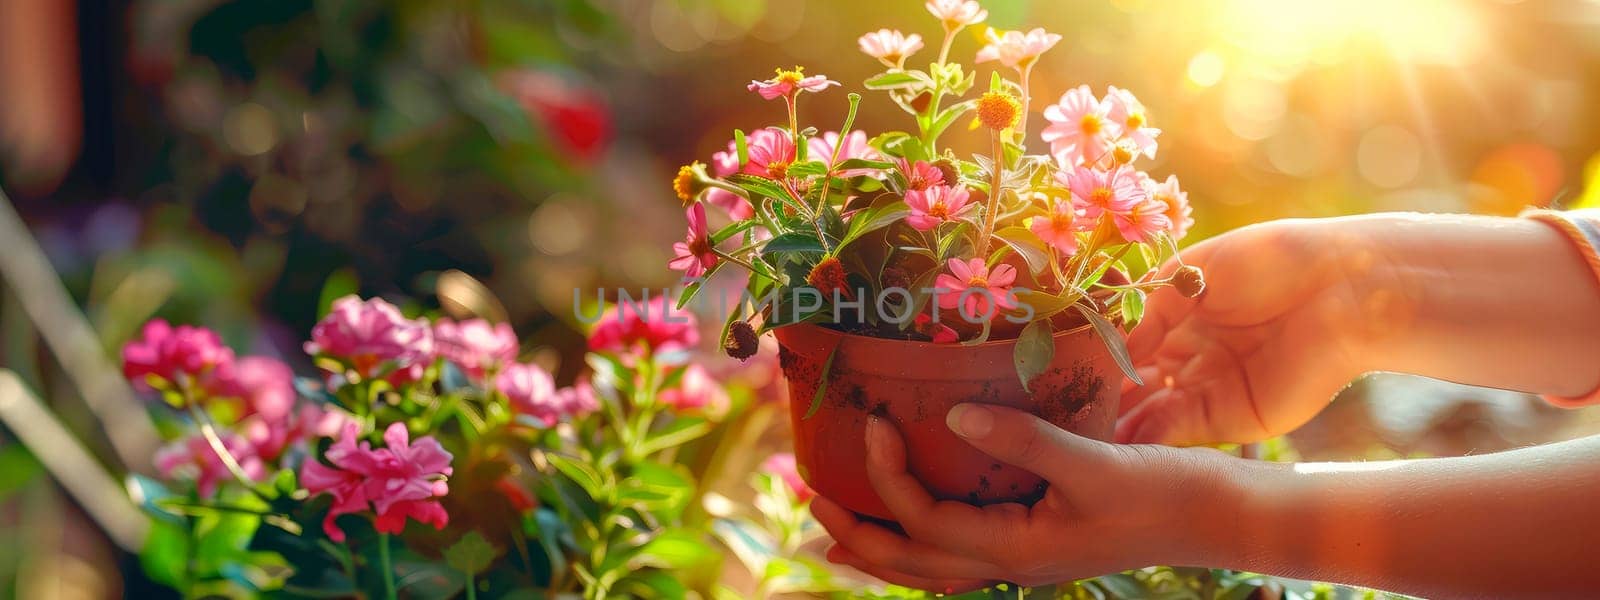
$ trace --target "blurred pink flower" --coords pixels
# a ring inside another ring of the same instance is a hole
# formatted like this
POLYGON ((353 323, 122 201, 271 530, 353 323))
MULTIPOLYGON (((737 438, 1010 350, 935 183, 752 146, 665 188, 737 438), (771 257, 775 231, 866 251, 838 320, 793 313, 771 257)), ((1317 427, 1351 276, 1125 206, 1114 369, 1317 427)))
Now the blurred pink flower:
POLYGON ((1087 85, 1082 85, 1064 93, 1056 104, 1046 107, 1044 115, 1049 124, 1041 131, 1041 139, 1051 145, 1051 152, 1064 170, 1078 164, 1098 162, 1111 149, 1111 140, 1120 134, 1120 124, 1109 119, 1109 104, 1096 98, 1087 85))
POLYGON ((668 267, 674 270, 684 271, 686 277, 703 277, 719 262, 713 243, 710 237, 704 205, 699 203, 693 203, 686 210, 688 225, 685 241, 673 243, 674 257, 668 263, 668 267))
POLYGON ((864 34, 858 38, 858 44, 862 52, 881 61, 888 67, 895 68, 903 65, 904 60, 923 48, 922 36, 914 33, 907 35, 897 30, 881 29, 877 31, 864 34))
POLYGON ((1165 203, 1151 199, 1137 203, 1130 211, 1113 213, 1116 226, 1124 239, 1130 242, 1151 243, 1157 241, 1156 234, 1166 231, 1171 227, 1171 222, 1165 213, 1168 207, 1165 203))
MULTIPOLYGON (((860 130, 854 130, 845 136, 843 145, 838 151, 838 156, 834 159, 835 146, 839 143, 839 132, 831 131, 808 139, 809 159, 836 166, 844 161, 852 159, 860 159, 881 160, 881 155, 869 145, 866 133, 860 130)), ((835 174, 842 177, 875 176, 881 174, 880 170, 863 168, 841 171, 835 174)))
MULTIPOLYGON (((157 470, 165 477, 172 480, 193 480, 201 497, 206 498, 213 496, 219 484, 233 477, 226 465, 203 435, 196 432, 163 447, 155 452, 154 459, 157 470)), ((219 435, 224 447, 241 468, 245 476, 253 482, 259 481, 265 476, 266 468, 252 445, 243 437, 233 432, 219 431, 219 435)))
POLYGON ((1154 200, 1159 201, 1166 205, 1165 214, 1169 222, 1168 232, 1174 241, 1183 239, 1195 222, 1192 216, 1192 208, 1189 203, 1187 192, 1181 189, 1176 175, 1169 175, 1165 181, 1158 183, 1148 177, 1143 177, 1142 182, 1149 196, 1154 200))
POLYGON ((580 380, 571 386, 556 390, 556 403, 565 414, 572 418, 577 418, 597 411, 601 408, 599 400, 596 396, 590 383, 586 380, 580 380))
POLYGON ((955 330, 942 323, 935 323, 928 314, 918 314, 913 321, 914 328, 919 332, 930 337, 934 343, 953 343, 959 340, 959 335, 955 330))
POLYGON ((335 300, 329 313, 313 327, 311 338, 304 348, 308 354, 326 356, 341 360, 364 377, 373 377, 387 365, 394 366, 398 375, 411 376, 435 355, 432 329, 426 322, 405 318, 395 306, 379 298, 363 300, 353 294, 335 300))
POLYGON ((324 532, 335 542, 342 542, 345 536, 334 521, 340 515, 361 512, 370 508, 375 511, 374 527, 380 532, 394 534, 402 532, 407 517, 441 529, 448 523, 448 515, 436 499, 449 493, 446 478, 452 473, 451 456, 433 437, 423 436, 412 443, 405 425, 399 422, 389 425, 384 434, 385 448, 373 449, 368 442, 359 441, 360 427, 355 423, 346 424, 340 437, 324 454, 330 465, 309 458, 301 468, 300 483, 313 495, 328 493, 334 497, 334 503, 323 523, 324 532))
POLYGON ((346 422, 350 422, 352 417, 337 409, 326 410, 319 405, 307 403, 286 417, 275 419, 268 419, 259 414, 247 417, 238 423, 237 428, 240 433, 251 445, 262 459, 269 461, 277 460, 287 450, 309 440, 337 436, 346 422))
POLYGON ((240 398, 244 403, 242 416, 259 415, 270 420, 282 419, 290 413, 296 401, 297 394, 294 387, 294 374, 288 365, 276 359, 263 356, 249 356, 240 358, 230 365, 222 365, 214 373, 209 387, 214 395, 240 398))
POLYGON ((944 222, 954 221, 963 217, 965 213, 978 207, 974 204, 969 204, 970 194, 964 187, 953 187, 940 185, 929 187, 924 190, 911 190, 906 193, 905 200, 910 212, 905 221, 912 227, 920 231, 926 231, 934 229, 944 222))
POLYGON ((981 22, 987 18, 988 14, 976 0, 928 0, 925 4, 928 11, 934 16, 939 19, 946 30, 950 31, 981 22))
POLYGON ((1010 309, 1016 306, 1006 294, 1015 281, 1017 273, 1011 265, 998 264, 992 271, 987 268, 982 258, 974 258, 967 261, 948 259, 947 266, 951 273, 938 275, 934 286, 943 290, 938 297, 938 306, 942 309, 954 309, 960 307, 964 318, 992 318, 998 315, 997 309, 1010 309))
POLYGON ((1133 144, 1136 149, 1148 158, 1154 158, 1157 148, 1156 138, 1162 131, 1157 128, 1149 127, 1145 108, 1135 96, 1127 90, 1110 85, 1104 102, 1107 107, 1106 115, 1109 120, 1119 125, 1122 136, 1133 144))
POLYGON ((1108 171, 1080 165, 1070 173, 1058 172, 1056 178, 1066 184, 1072 195, 1075 208, 1091 223, 1098 221, 1102 213, 1126 213, 1147 199, 1147 193, 1137 177, 1137 172, 1122 165, 1108 171))
POLYGON ((678 386, 661 391, 659 398, 661 403, 678 411, 687 411, 705 409, 720 411, 726 408, 729 404, 728 396, 719 383, 702 367, 695 362, 686 366, 678 386))
POLYGON ((803 67, 796 67, 792 70, 777 69, 774 77, 764 81, 754 80, 747 86, 748 90, 759 94, 763 99, 770 100, 781 97, 792 97, 804 92, 819 92, 831 85, 835 86, 842 85, 838 82, 831 80, 822 75, 804 76, 803 67))
POLYGON ((203 383, 202 378, 217 370, 229 369, 234 361, 234 352, 223 344, 216 333, 208 329, 183 325, 174 328, 164 320, 156 319, 145 323, 140 338, 127 343, 122 350, 124 376, 141 389, 150 389, 151 377, 159 378, 158 385, 197 386, 203 383))
POLYGON ((1081 229, 1077 217, 1077 210, 1070 201, 1050 201, 1050 210, 1046 215, 1033 218, 1030 228, 1038 237, 1053 248, 1067 255, 1074 255, 1078 250, 1076 233, 1081 229))
POLYGON ((794 494, 800 502, 808 501, 816 496, 816 492, 808 486, 799 473, 795 457, 792 453, 775 453, 763 462, 761 470, 779 478, 794 494))
POLYGON ((977 52, 975 59, 976 64, 996 60, 1006 66, 1020 71, 1031 67, 1042 53, 1049 50, 1062 39, 1061 35, 1046 32, 1043 28, 1035 28, 1027 32, 1013 31, 1000 32, 991 28, 986 34, 987 44, 977 52))
POLYGON ((687 350, 699 342, 697 323, 693 313, 675 308, 667 296, 657 296, 645 302, 624 302, 610 308, 603 314, 590 335, 588 342, 590 350, 617 353, 630 353, 642 347, 647 352, 687 350))
POLYGON ((553 379, 545 370, 535 364, 510 363, 495 378, 495 389, 506 395, 516 413, 528 416, 546 428, 555 425, 565 413, 556 392, 553 379))
POLYGON ((434 344, 437 355, 457 365, 468 375, 474 378, 483 378, 487 372, 515 359, 519 350, 519 343, 515 333, 508 323, 491 324, 482 318, 458 322, 444 317, 432 323, 434 344))
POLYGON ((906 180, 907 190, 925 190, 933 186, 945 184, 943 173, 939 168, 929 162, 920 160, 911 162, 903 158, 897 158, 896 162, 899 170, 906 180))

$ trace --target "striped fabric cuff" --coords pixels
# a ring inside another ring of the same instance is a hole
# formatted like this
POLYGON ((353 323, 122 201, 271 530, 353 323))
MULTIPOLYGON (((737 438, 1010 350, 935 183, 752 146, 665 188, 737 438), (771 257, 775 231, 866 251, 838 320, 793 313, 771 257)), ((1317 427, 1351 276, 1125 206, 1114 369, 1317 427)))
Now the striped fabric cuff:
MULTIPOLYGON (((1600 282, 1600 209, 1586 209, 1563 212, 1539 209, 1528 209, 1523 212, 1521 216, 1549 224, 1564 233, 1583 257, 1596 277, 1600 282)), ((1554 405, 1569 408, 1600 404, 1600 388, 1582 397, 1568 398, 1545 395, 1544 399, 1554 405)))

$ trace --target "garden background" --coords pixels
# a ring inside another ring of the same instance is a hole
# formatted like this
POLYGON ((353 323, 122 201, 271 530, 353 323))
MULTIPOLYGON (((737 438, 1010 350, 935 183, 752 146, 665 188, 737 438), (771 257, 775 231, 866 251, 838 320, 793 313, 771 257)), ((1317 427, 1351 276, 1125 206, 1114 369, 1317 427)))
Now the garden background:
MULTIPOLYGON (((799 63, 855 89, 877 66, 855 48, 867 26, 929 31, 921 2, 733 0, 78 0, 9 0, 0 4, 0 183, 10 199, 0 207, 0 369, 0 416, 0 598, 151 597, 174 594, 140 554, 150 518, 125 498, 129 473, 153 476, 155 427, 145 400, 119 381, 114 354, 151 317, 212 327, 239 350, 280 357, 302 373, 312 368, 297 346, 332 300, 347 293, 384 297, 408 311, 511 323, 522 341, 521 354, 569 384, 585 370, 585 330, 573 313, 573 290, 663 288, 677 279, 664 265, 683 228, 669 182, 679 166, 725 148, 733 130, 771 121, 771 107, 743 90, 745 83, 799 63)), ((1522 206, 1600 206, 1600 1, 1408 0, 1285 3, 1269 0, 1028 2, 986 1, 994 27, 1040 26, 1066 37, 1034 70, 1035 90, 1115 84, 1139 94, 1164 131, 1158 170, 1179 175, 1200 218, 1189 242, 1264 220, 1399 210, 1515 214, 1522 206)), ((1270 458, 1351 459, 1479 453, 1600 432, 1600 412, 1555 410, 1528 396, 1397 376, 1374 376, 1352 385, 1324 414, 1288 439, 1241 450, 1270 458)), ((729 434, 717 439, 739 457, 726 476, 704 481, 706 517, 765 522, 748 475, 788 443, 782 419, 750 407, 784 401, 773 365, 740 366, 706 342, 696 360, 725 386, 729 434)), ((775 575, 724 535, 706 534, 715 559, 688 586, 749 595, 775 575)), ((1191 570, 1129 577, 1138 586, 1173 580, 1172 594, 1210 594, 1257 577, 1191 570)), ((797 591, 852 587, 859 574, 794 569, 797 591)), ((886 104, 867 104, 856 123, 869 131, 905 126, 886 104)), ((808 534, 783 551, 809 569, 820 543, 808 534)), ((819 123, 844 120, 843 100, 808 103, 819 123)), ((1274 581, 1268 593, 1351 593, 1274 581)), ((957 131, 951 142, 970 152, 982 138, 957 131)), ((1119 594, 1114 583, 1078 588, 1084 594, 1119 594)), ((224 594, 250 586, 219 573, 224 594)), ((970 37, 954 53, 970 55, 979 43, 970 37)))

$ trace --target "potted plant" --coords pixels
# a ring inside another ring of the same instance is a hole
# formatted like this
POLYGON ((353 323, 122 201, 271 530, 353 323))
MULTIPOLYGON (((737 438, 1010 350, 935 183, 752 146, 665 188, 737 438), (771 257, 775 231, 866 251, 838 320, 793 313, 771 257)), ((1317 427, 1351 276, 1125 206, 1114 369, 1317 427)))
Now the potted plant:
POLYGON ((930 0, 926 7, 941 23, 943 38, 937 58, 923 70, 907 67, 908 59, 924 46, 920 36, 884 29, 861 36, 860 48, 887 68, 864 83, 910 115, 917 128, 870 135, 853 127, 861 95, 850 92, 848 114, 838 131, 819 132, 801 119, 801 100, 840 84, 796 67, 746 86, 766 101, 782 100, 784 121, 777 126, 735 133, 724 152, 681 168, 672 186, 686 207, 689 226, 669 265, 689 277, 678 306, 694 301, 706 276, 731 265, 748 270, 748 286, 728 316, 722 338, 729 355, 745 359, 756 351, 758 335, 773 330, 791 392, 797 466, 813 489, 855 511, 881 519, 891 516, 867 484, 863 463, 865 423, 873 416, 892 420, 906 438, 910 470, 938 496, 977 503, 1028 502, 1041 496, 1043 482, 1025 471, 1003 465, 961 443, 942 423, 949 407, 968 400, 1017 406, 1081 435, 1104 439, 1110 436, 1123 375, 1138 383, 1122 335, 1139 321, 1147 291, 1171 284, 1192 297, 1204 288, 1198 268, 1183 267, 1164 275, 1157 268, 1192 224, 1187 199, 1174 176, 1158 183, 1135 164, 1155 155, 1158 135, 1134 94, 1112 86, 1100 97, 1084 86, 1069 90, 1043 111, 1042 154, 1027 151, 1029 75, 1039 56, 1061 39, 1043 31, 989 31, 975 62, 1001 64, 974 98, 976 73, 948 59, 957 32, 982 22, 988 14, 974 1, 930 0), (983 150, 963 159, 941 141, 953 126, 969 124, 983 150), (727 214, 732 223, 713 231, 708 225, 707 204, 727 214))

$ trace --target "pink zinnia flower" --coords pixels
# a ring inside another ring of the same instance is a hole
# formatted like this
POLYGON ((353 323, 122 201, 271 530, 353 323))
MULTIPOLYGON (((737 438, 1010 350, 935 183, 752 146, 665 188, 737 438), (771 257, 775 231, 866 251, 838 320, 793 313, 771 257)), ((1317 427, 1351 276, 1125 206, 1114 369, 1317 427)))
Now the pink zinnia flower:
POLYGON ((862 35, 857 41, 862 52, 881 61, 888 67, 895 68, 903 65, 904 60, 923 48, 922 36, 914 33, 907 35, 897 30, 881 29, 862 35))
POLYGON ((1140 202, 1129 211, 1113 213, 1114 222, 1125 241, 1140 243, 1153 243, 1156 239, 1156 234, 1166 231, 1172 226, 1166 214, 1167 207, 1165 203, 1153 199, 1140 202))
POLYGON ((946 30, 953 30, 984 21, 989 15, 976 0, 928 0, 925 5, 928 11, 934 16, 939 19, 946 30))
POLYGON ((1130 141, 1139 152, 1150 158, 1154 158, 1157 148, 1156 138, 1162 131, 1157 128, 1149 127, 1145 108, 1131 92, 1110 85, 1105 101, 1107 108, 1106 116, 1110 120, 1119 125, 1124 139, 1130 141))
POLYGON ((695 202, 686 209, 688 227, 685 241, 674 243, 673 248, 675 256, 668 263, 669 269, 685 271, 685 277, 702 277, 717 265, 718 259, 708 228, 704 205, 695 202))
POLYGON ((1078 247, 1076 234, 1080 228, 1077 218, 1077 209, 1069 201, 1051 201, 1049 212, 1043 216, 1035 217, 1029 228, 1043 241, 1060 252, 1070 256, 1077 252, 1078 247))
POLYGON ((781 97, 792 97, 804 92, 819 92, 831 85, 836 86, 841 84, 836 81, 830 80, 821 75, 805 76, 802 67, 797 66, 792 70, 777 69, 774 77, 764 81, 752 80, 747 89, 758 94, 763 98, 769 100, 781 97))
POLYGON ((324 410, 320 405, 307 403, 291 414, 279 419, 268 419, 259 414, 250 416, 239 422, 237 429, 263 460, 272 461, 277 459, 287 450, 311 439, 337 436, 346 422, 351 422, 352 416, 335 409, 324 410))
POLYGON ((448 522, 448 515, 436 499, 449 493, 446 477, 452 473, 451 456, 433 437, 423 436, 412 443, 405 425, 398 422, 390 425, 384 432, 385 448, 373 449, 368 442, 359 441, 360 426, 353 422, 346 424, 341 436, 325 453, 328 464, 309 458, 301 468, 300 483, 313 495, 328 493, 334 497, 334 503, 323 523, 324 532, 335 542, 344 542, 344 533, 336 526, 335 519, 340 515, 366 511, 370 507, 375 513, 374 526, 379 532, 396 534, 402 531, 408 518, 442 529, 448 522))
POLYGON ((171 385, 180 387, 202 384, 201 379, 216 370, 231 368, 235 356, 231 349, 223 345, 216 333, 208 329, 183 325, 174 328, 164 320, 156 319, 145 323, 140 338, 129 342, 122 349, 124 376, 141 389, 151 389, 151 382, 163 387, 171 385))
POLYGON ((1143 185, 1151 199, 1164 203, 1167 207, 1164 212, 1169 222, 1169 234, 1174 241, 1183 239, 1193 225, 1192 208, 1189 203, 1187 192, 1181 189, 1176 175, 1170 175, 1165 181, 1158 183, 1147 177, 1142 178, 1143 185))
POLYGON ((955 330, 944 324, 934 322, 928 314, 918 314, 913 321, 913 327, 919 332, 930 337, 934 343, 953 343, 959 340, 959 335, 955 330))
POLYGON ((970 209, 975 209, 976 205, 969 205, 970 195, 964 187, 953 187, 940 185, 921 190, 911 190, 906 193, 905 200, 911 212, 906 218, 906 222, 918 231, 928 231, 936 228, 942 223, 956 220, 970 209))
MULTIPOLYGON (((856 129, 845 136, 843 146, 838 149, 838 155, 834 158, 834 152, 840 137, 838 132, 830 131, 808 140, 809 159, 822 162, 832 167, 851 159, 864 159, 877 160, 881 158, 878 152, 867 143, 868 139, 866 133, 856 129)), ((851 177, 880 174, 880 170, 863 168, 838 172, 834 174, 843 177, 851 177)))
POLYGON ((433 323, 433 336, 437 355, 455 364, 471 377, 482 378, 489 371, 515 359, 519 350, 519 342, 511 326, 506 323, 491 324, 486 320, 479 318, 459 322, 446 318, 441 318, 433 323))
POLYGON ((742 171, 746 173, 776 179, 780 179, 786 176, 788 167, 796 160, 796 147, 788 133, 779 128, 765 128, 751 133, 746 140, 748 161, 742 171))
POLYGON ((565 413, 557 397, 553 379, 545 370, 534 364, 512 363, 507 365, 497 376, 494 383, 495 389, 507 396, 514 411, 519 414, 528 416, 535 422, 544 427, 550 427, 556 424, 565 413))
POLYGON ((688 411, 709 408, 721 410, 730 403, 727 394, 700 364, 689 364, 685 369, 678 386, 664 390, 659 394, 659 402, 678 411, 688 411))
POLYGON ((696 319, 692 313, 674 308, 674 304, 665 296, 657 296, 642 303, 625 302, 609 308, 601 317, 588 339, 589 350, 622 353, 632 352, 641 347, 647 352, 657 352, 689 349, 699 341, 696 319))
POLYGON ((432 329, 425 321, 406 319, 395 306, 379 298, 363 300, 353 294, 334 301, 331 310, 312 330, 311 340, 303 347, 308 354, 326 356, 340 360, 363 377, 372 377, 389 365, 394 367, 394 375, 410 377, 418 375, 422 366, 433 358, 434 348, 432 329))
POLYGON ((925 190, 933 186, 937 186, 945 183, 943 172, 934 165, 926 161, 917 160, 913 163, 903 158, 897 158, 896 162, 899 170, 906 180, 907 190, 925 190))
POLYGON ((780 479, 794 494, 798 501, 805 502, 815 497, 817 492, 810 488, 799 473, 795 456, 791 453, 778 453, 772 455, 762 463, 762 470, 780 479))
POLYGON ((1070 173, 1058 172, 1057 178, 1065 183, 1071 192, 1075 206, 1089 222, 1097 221, 1103 212, 1126 213, 1147 199, 1147 193, 1139 181, 1135 170, 1120 166, 1108 171, 1080 165, 1070 173))
POLYGON ((1062 39, 1061 35, 1046 32, 1043 28, 1036 28, 1025 33, 1018 31, 1009 31, 1001 32, 991 29, 986 33, 987 44, 976 53, 975 62, 980 63, 991 61, 997 61, 1006 66, 1020 71, 1029 68, 1044 52, 1049 50, 1062 39))
POLYGON ((1005 311, 1016 307, 1007 294, 1014 282, 1017 274, 1015 268, 1005 264, 997 265, 992 271, 987 268, 982 258, 974 258, 967 261, 951 258, 947 263, 950 274, 940 274, 935 281, 936 288, 947 290, 938 296, 938 306, 942 309, 960 308, 963 318, 992 318, 998 314, 997 308, 1005 311))
MULTIPOLYGON (((202 434, 196 432, 159 449, 154 456, 155 465, 164 477, 173 480, 193 480, 201 497, 208 498, 213 496, 220 482, 231 480, 233 476, 221 458, 202 434)), ((252 445, 244 438, 234 432, 218 431, 223 446, 234 459, 248 479, 253 482, 260 481, 265 476, 266 468, 252 445)))
POLYGON ((1063 94, 1057 103, 1046 107, 1044 115, 1049 124, 1041 131, 1041 139, 1051 145, 1051 152, 1064 169, 1079 163, 1096 162, 1108 153, 1113 139, 1120 134, 1120 124, 1109 117, 1110 104, 1097 99, 1085 84, 1063 94))

